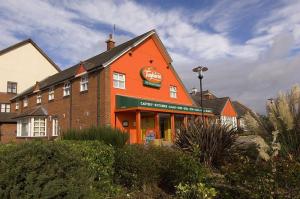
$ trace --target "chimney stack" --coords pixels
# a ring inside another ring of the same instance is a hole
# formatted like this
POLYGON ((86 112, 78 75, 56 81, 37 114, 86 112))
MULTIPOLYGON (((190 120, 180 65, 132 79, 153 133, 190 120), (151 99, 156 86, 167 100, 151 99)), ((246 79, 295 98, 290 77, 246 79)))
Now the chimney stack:
POLYGON ((192 88, 190 94, 191 94, 195 95, 197 92, 197 88, 193 87, 195 88, 192 88))
POLYGON ((107 51, 110 50, 115 47, 115 40, 114 42, 112 34, 109 34, 109 38, 110 39, 106 40, 107 46, 107 51))

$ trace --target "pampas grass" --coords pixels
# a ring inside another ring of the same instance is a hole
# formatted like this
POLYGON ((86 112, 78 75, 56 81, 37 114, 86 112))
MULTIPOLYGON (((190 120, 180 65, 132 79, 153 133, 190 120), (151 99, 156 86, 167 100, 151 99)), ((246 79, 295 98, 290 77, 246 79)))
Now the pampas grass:
POLYGON ((285 93, 281 92, 279 93, 277 98, 267 103, 267 116, 265 121, 260 118, 254 118, 251 114, 246 115, 245 119, 246 127, 252 132, 256 134, 264 135, 266 133, 273 136, 273 144, 275 133, 276 135, 276 139, 280 145, 280 152, 286 155, 291 159, 296 159, 300 160, 299 156, 300 156, 300 85, 296 85, 291 88, 291 90, 285 93), (272 128, 266 128, 270 124, 272 128))

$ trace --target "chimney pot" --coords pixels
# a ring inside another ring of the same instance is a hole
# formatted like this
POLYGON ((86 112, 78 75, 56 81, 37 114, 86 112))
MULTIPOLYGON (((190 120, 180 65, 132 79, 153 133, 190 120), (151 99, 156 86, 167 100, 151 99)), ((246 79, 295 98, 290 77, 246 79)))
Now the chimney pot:
POLYGON ((110 39, 106 40, 107 46, 107 51, 110 50, 115 47, 115 41, 113 39, 113 35, 111 34, 109 34, 109 38, 110 39))

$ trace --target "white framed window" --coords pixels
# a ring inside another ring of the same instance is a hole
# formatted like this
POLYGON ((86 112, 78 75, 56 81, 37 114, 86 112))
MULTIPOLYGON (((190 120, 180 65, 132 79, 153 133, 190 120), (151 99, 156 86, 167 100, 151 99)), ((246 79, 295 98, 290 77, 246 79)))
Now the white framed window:
POLYGON ((1 104, 1 112, 5 113, 6 111, 6 113, 10 112, 10 104, 1 104))
POLYGON ((30 122, 29 118, 23 118, 25 119, 18 120, 17 127, 17 136, 22 137, 26 137, 30 135, 30 130, 29 132, 30 128, 30 122))
POLYGON ((63 96, 69 96, 71 91, 71 86, 70 82, 66 82, 64 85, 63 90, 63 96))
POLYGON ((177 87, 175 86, 170 86, 170 97, 173 98, 177 98, 177 87))
POLYGON ((85 75, 81 77, 80 86, 80 92, 87 91, 88 89, 88 75, 85 75))
POLYGON ((10 112, 11 108, 11 105, 10 104, 6 104, 6 112, 10 112))
POLYGON ((125 89, 125 74, 118 73, 114 72, 113 75, 113 86, 114 88, 125 89))
POLYGON ((52 136, 58 136, 59 134, 59 130, 58 119, 57 118, 53 118, 52 123, 52 136))
POLYGON ((42 118, 37 117, 33 118, 33 137, 37 137, 46 136, 46 122, 45 118, 42 118))
POLYGON ((26 96, 23 100, 23 107, 27 107, 28 105, 28 98, 26 96))
POLYGON ((41 94, 37 94, 36 104, 37 102, 37 104, 41 104, 42 98, 41 94))
POLYGON ((19 108, 19 102, 16 102, 15 107, 16 110, 20 109, 19 108))
POLYGON ((46 136, 47 123, 47 119, 43 117, 32 117, 28 118, 24 118, 17 121, 17 136, 20 137, 42 137, 46 136))
POLYGON ((52 87, 49 89, 48 98, 49 101, 54 100, 54 88, 52 87))

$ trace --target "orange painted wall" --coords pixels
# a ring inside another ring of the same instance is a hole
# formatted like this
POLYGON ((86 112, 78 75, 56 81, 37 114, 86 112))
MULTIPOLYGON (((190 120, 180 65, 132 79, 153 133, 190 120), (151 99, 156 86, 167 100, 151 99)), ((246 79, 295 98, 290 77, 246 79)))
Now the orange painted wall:
MULTIPOLYGON (((184 88, 177 79, 171 68, 168 68, 168 64, 166 60, 161 53, 153 38, 150 37, 145 41, 134 49, 131 56, 127 53, 121 57, 110 66, 111 90, 111 113, 113 114, 115 111, 115 95, 122 95, 141 98, 165 102, 185 105, 192 106, 193 102, 184 88), (162 80, 161 87, 158 89, 144 86, 143 81, 140 75, 140 69, 145 66, 152 66, 156 68, 162 75, 162 80), (113 88, 113 84, 112 80, 113 72, 116 72, 125 74, 126 80, 126 89, 119 89, 113 88), (177 86, 177 97, 178 98, 174 99, 169 96, 169 89, 170 85, 177 86), (153 60, 153 63, 150 63, 150 60, 153 60)), ((114 117, 111 117, 111 124, 115 124, 114 117)))
POLYGON ((136 112, 120 112, 122 113, 117 113, 116 118, 116 127, 130 134, 130 138, 129 142, 132 143, 137 143, 137 138, 136 127, 134 126, 135 118, 136 120, 135 113, 136 112), (122 126, 122 122, 123 120, 127 120, 129 124, 128 127, 124 127, 122 126))
POLYGON ((225 106, 221 115, 225 116, 236 117, 237 117, 237 114, 231 102, 231 101, 228 100, 225 105, 225 106))

